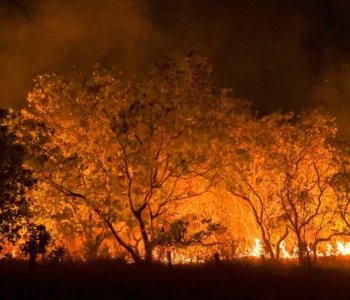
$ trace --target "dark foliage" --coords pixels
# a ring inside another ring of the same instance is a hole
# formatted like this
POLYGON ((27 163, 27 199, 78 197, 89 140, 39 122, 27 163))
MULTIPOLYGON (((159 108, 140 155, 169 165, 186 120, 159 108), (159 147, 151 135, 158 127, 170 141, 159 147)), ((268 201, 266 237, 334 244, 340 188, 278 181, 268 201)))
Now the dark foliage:
POLYGON ((28 227, 29 235, 30 233, 28 241, 24 244, 21 250, 26 255, 34 256, 35 258, 40 254, 45 255, 48 246, 52 240, 52 238, 50 234, 43 225, 36 225, 32 223, 30 223, 28 227))
MULTIPOLYGON (((24 150, 22 146, 15 144, 15 138, 13 134, 10 134, 5 126, 0 126, 0 233, 0 248, 2 241, 7 240, 13 243, 17 241, 19 237, 19 231, 23 225, 22 219, 28 215, 28 206, 24 196, 25 192, 25 188, 29 187, 34 183, 30 173, 22 168, 22 164, 24 157, 24 150)), ((0 125, 6 116, 7 112, 3 110, 0 110, 0 125)))

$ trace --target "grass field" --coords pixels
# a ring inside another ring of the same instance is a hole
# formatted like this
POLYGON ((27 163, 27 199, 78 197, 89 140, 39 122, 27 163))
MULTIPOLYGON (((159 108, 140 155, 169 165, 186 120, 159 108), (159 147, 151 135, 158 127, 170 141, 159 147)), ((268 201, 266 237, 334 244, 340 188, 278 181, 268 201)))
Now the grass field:
POLYGON ((147 268, 139 269, 132 265, 127 265, 112 261, 99 261, 84 263, 51 265, 38 264, 34 272, 29 272, 26 261, 2 260, 0 264, 0 299, 145 299, 350 299, 350 267, 346 261, 337 260, 330 265, 325 261, 319 266, 309 271, 301 269, 292 263, 279 265, 265 265, 255 262, 242 261, 234 263, 222 263, 218 269, 211 264, 174 266, 170 268, 165 266, 155 265, 147 268))

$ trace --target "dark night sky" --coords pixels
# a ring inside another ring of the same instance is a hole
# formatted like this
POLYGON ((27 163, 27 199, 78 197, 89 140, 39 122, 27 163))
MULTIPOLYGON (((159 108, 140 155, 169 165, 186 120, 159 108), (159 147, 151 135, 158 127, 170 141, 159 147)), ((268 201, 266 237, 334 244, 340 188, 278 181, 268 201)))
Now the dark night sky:
POLYGON ((27 93, 31 88, 33 75, 45 72, 66 71, 74 65, 90 68, 97 62, 123 70, 126 76, 137 78, 148 71, 153 61, 161 55, 179 56, 193 49, 209 57, 215 66, 215 79, 217 85, 234 88, 234 93, 238 97, 250 100, 261 113, 267 113, 277 109, 296 110, 320 104, 324 105, 344 121, 350 109, 350 0, 307 0, 301 1, 283 0, 187 0, 83 0, 79 1, 58 0, 28 1, 1 0, 0 19, 0 88, 1 92, 0 107, 23 107, 27 93))

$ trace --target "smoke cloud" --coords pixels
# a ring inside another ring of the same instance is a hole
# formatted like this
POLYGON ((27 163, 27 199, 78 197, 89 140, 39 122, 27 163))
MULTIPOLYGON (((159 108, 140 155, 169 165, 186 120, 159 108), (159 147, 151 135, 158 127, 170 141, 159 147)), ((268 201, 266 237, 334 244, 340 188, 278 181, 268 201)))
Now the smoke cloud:
POLYGON ((0 107, 20 108, 24 106, 27 93, 31 90, 33 76, 45 72, 66 72, 74 65, 89 69, 98 63, 121 70, 128 78, 137 80, 147 73, 153 62, 162 55, 180 57, 192 49, 210 58, 215 68, 215 81, 217 85, 234 88, 234 96, 252 101, 255 109, 264 114, 278 109, 298 111, 311 106, 324 105, 331 111, 345 111, 341 107, 350 107, 345 99, 349 90, 343 78, 348 75, 349 69, 346 65, 349 60, 350 38, 345 40, 341 33, 350 28, 350 5, 345 1, 311 0, 303 4, 290 0, 283 1, 271 0, 230 1, 132 0, 75 0, 40 0, 35 1, 13 0, 17 5, 5 5, 0 11, 0 107))
POLYGON ((24 105, 27 92, 31 89, 33 76, 40 73, 57 71, 62 72, 74 66, 92 67, 97 62, 109 65, 113 65, 132 74, 138 72, 138 68, 142 67, 144 58, 157 41, 157 34, 152 25, 147 19, 147 10, 142 1, 114 0, 104 0, 58 1, 46 0, 38 2, 27 9, 22 11, 18 10, 3 9, 0 27, 0 38, 1 42, 0 59, 2 67, 0 73, 0 87, 1 95, 0 106, 18 108, 24 105))

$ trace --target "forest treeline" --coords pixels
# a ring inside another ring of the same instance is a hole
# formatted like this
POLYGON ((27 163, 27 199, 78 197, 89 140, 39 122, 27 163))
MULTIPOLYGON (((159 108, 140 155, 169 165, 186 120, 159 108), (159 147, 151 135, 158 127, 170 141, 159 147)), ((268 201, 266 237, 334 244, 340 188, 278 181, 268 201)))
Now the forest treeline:
POLYGON ((206 58, 190 53, 181 62, 166 58, 157 62, 148 77, 142 82, 135 84, 119 78, 111 71, 97 64, 92 72, 76 69, 67 74, 45 74, 35 78, 33 90, 28 94, 28 106, 20 112, 10 110, 2 114, 0 161, 0 220, 2 251, 6 255, 15 249, 34 258, 39 254, 48 255, 50 249, 65 249, 77 259, 88 259, 117 257, 140 264, 165 259, 167 251, 187 259, 211 257, 216 252, 228 260, 245 252, 258 237, 262 242, 264 255, 271 260, 280 260, 282 242, 290 252, 297 248, 299 264, 304 264, 307 257, 313 256, 315 261, 325 243, 338 238, 343 239, 350 235, 350 208, 349 137, 338 134, 336 120, 319 107, 299 114, 277 112, 261 117, 251 110, 250 102, 232 98, 230 89, 216 88, 212 82, 213 69, 206 58))

